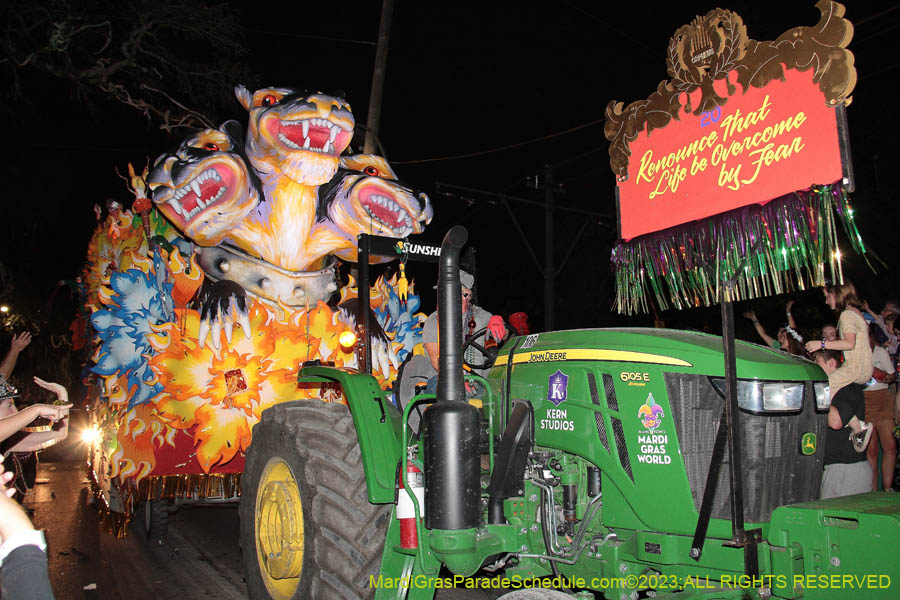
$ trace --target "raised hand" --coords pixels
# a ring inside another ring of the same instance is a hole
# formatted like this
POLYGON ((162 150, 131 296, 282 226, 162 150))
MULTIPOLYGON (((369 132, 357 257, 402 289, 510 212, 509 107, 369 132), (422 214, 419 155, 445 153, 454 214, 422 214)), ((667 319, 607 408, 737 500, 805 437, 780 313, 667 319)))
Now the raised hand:
POLYGON ((31 343, 32 337, 29 332, 23 332, 13 336, 10 346, 11 346, 11 350, 15 351, 16 353, 20 353, 26 347, 31 343))
POLYGON ((498 315, 493 315, 489 320, 487 327, 488 331, 495 340, 502 341, 506 335, 506 329, 502 318, 498 315))
POLYGON ((63 405, 68 403, 68 393, 65 387, 60 384, 53 382, 48 382, 35 376, 33 379, 35 384, 56 394, 57 398, 56 405, 63 405))

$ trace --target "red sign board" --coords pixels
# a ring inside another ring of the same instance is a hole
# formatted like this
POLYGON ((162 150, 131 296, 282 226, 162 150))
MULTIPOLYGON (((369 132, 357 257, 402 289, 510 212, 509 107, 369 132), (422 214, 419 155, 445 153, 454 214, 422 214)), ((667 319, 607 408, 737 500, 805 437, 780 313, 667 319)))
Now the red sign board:
MULTIPOLYGON (((830 184, 842 178, 842 172, 835 109, 828 106, 819 85, 813 82, 813 69, 805 72, 785 68, 784 81, 774 80, 762 88, 753 87, 730 96, 725 106, 697 115, 687 113, 648 134, 645 129, 629 144, 628 179, 618 184, 621 237, 625 240, 755 203, 760 203, 817 184, 830 184)), ((716 81, 718 94, 725 96, 725 80, 716 81)))

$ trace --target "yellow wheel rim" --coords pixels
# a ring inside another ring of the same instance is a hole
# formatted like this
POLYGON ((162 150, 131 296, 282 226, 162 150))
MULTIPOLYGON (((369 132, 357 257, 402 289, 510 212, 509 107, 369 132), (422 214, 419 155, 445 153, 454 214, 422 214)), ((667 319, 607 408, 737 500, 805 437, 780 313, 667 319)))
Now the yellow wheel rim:
POLYGON ((293 597, 299 585, 304 551, 304 532, 302 506, 297 481, 290 467, 282 458, 273 456, 265 466, 260 480, 255 509, 256 546, 258 562, 263 580, 272 598, 276 600, 285 600, 293 597))

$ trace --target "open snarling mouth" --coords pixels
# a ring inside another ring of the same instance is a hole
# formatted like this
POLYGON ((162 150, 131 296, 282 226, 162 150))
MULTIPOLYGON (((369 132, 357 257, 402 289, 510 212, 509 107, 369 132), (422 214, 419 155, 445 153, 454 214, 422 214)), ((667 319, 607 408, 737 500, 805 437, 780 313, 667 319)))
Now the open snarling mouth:
POLYGON ((364 189, 359 192, 359 201, 368 216, 393 233, 395 237, 406 237, 415 231, 414 221, 407 210, 390 197, 380 193, 378 189, 364 189))
POLYGON ((697 54, 692 56, 691 60, 692 64, 696 65, 699 63, 703 63, 707 61, 714 53, 714 48, 708 48, 708 49, 697 54))
POLYGON ((198 175, 185 184, 175 189, 174 193, 168 202, 174 212, 188 221, 205 209, 222 199, 226 194, 233 183, 234 178, 231 170, 223 166, 221 167, 214 166, 204 170, 198 175))
POLYGON ((335 141, 340 134, 345 132, 342 128, 326 119, 318 118, 290 120, 279 120, 277 124, 277 139, 287 147, 296 150, 305 150, 327 154, 337 154, 335 141))

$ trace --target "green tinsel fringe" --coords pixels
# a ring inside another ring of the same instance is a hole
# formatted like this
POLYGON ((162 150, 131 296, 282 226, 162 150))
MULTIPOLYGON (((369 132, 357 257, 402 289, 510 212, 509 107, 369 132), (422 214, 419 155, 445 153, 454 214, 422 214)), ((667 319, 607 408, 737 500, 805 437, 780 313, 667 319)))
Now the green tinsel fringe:
POLYGON ((648 295, 652 294, 660 310, 710 306, 719 303, 724 282, 733 277, 740 267, 731 301, 738 301, 824 286, 827 279, 836 284, 842 283, 841 257, 837 241, 836 219, 840 221, 853 249, 875 270, 868 257, 881 262, 875 255, 866 249, 855 223, 847 192, 839 183, 827 186, 818 186, 775 199, 763 205, 751 205, 709 218, 619 243, 613 248, 611 260, 617 283, 616 311, 629 315, 648 312, 648 295))

